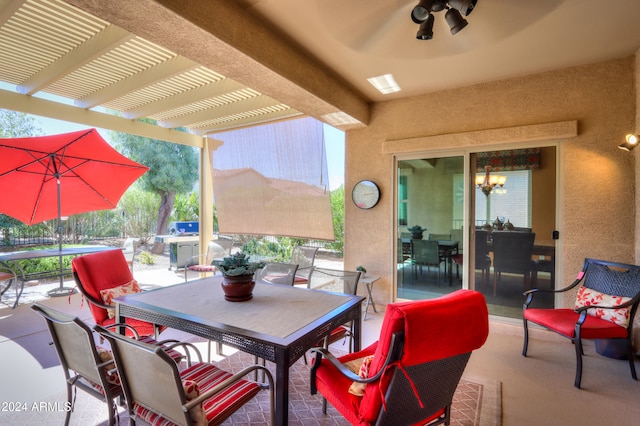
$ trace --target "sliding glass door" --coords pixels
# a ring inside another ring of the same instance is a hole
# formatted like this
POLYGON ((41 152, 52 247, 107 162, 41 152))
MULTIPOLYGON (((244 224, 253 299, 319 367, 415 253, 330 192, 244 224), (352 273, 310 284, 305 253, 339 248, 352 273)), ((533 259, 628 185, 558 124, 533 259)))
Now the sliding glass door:
MULTIPOLYGON (((555 275, 556 201, 556 147, 550 146, 541 148, 511 149, 473 153, 470 158, 476 175, 474 197, 472 243, 475 251, 473 267, 474 272, 469 279, 470 288, 474 288, 484 293, 491 314, 505 317, 522 318, 523 291, 533 287, 554 288, 555 275)), ((553 296, 539 298, 540 307, 553 307, 553 296)))
POLYGON ((461 288, 461 272, 459 262, 463 244, 464 184, 464 156, 453 156, 449 157, 424 158, 401 160, 397 162, 397 266, 397 298, 413 300, 432 298, 461 288))
MULTIPOLYGON (((396 298, 409 300, 428 299, 462 288, 475 289, 485 294, 491 314, 519 318, 525 289, 532 287, 553 288, 555 275, 556 159, 556 146, 549 147, 477 152, 460 155, 400 159, 396 161, 397 253, 396 298)), ((545 306, 553 306, 553 299, 543 301, 545 306)))

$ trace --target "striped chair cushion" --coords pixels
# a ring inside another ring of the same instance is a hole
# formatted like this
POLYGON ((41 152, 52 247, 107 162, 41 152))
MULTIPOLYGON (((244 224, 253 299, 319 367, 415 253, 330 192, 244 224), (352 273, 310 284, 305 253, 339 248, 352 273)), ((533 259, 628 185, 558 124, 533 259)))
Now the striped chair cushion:
MULTIPOLYGON (((111 394, 117 395, 121 394, 120 389, 121 384, 119 375, 117 371, 110 373, 107 371, 115 369, 115 364, 112 363, 106 367, 107 370, 106 379, 111 388, 111 394)), ((103 363, 112 360, 113 356, 110 350, 96 344, 96 350, 100 359, 103 363)), ((184 356, 179 352, 173 349, 167 349, 167 353, 178 365, 183 360, 184 356)), ((139 341, 153 345, 157 345, 160 343, 148 336, 140 337, 139 341)), ((104 395, 104 391, 101 385, 90 380, 87 380, 94 388, 104 395)))
MULTIPOLYGON (((184 356, 184 355, 177 351, 173 349, 169 349, 165 352, 178 364, 183 360, 184 356)), ((149 336, 143 336, 138 339, 138 341, 146 343, 152 345, 158 345, 159 343, 158 341, 153 338, 149 336)))
POLYGON ((199 272, 213 272, 218 271, 216 267, 212 265, 191 265, 187 267, 189 270, 199 272))
MULTIPOLYGON (((204 411, 206 418, 206 424, 218 424, 228 417, 260 391, 259 384, 246 380, 241 380, 207 400, 203 404, 204 411)), ((198 363, 180 373, 183 385, 188 392, 186 394, 193 398, 200 394, 206 392, 233 375, 209 363, 198 363), (193 388, 195 383, 198 388, 193 388)), ((153 426, 171 426, 175 424, 147 408, 134 404, 135 416, 153 426)))

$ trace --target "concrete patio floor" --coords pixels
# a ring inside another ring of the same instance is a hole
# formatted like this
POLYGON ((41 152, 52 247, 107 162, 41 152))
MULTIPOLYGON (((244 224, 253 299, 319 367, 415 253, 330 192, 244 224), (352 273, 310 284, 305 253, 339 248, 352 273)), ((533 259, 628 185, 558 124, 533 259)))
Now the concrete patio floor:
MULTIPOLYGON (((574 425, 637 425, 640 418, 640 406, 637 402, 640 395, 640 382, 631 379, 627 362, 603 357, 595 352, 594 346, 588 342, 585 347, 583 389, 574 388, 575 357, 571 343, 549 332, 533 329, 528 358, 521 357, 522 329, 521 322, 492 318, 487 343, 473 354, 464 374, 502 382, 502 424, 515 426, 549 424, 574 425)), ((53 347, 42 344, 48 337, 44 321, 29 309, 29 296, 25 296, 24 303, 12 310, 4 302, 0 303, 0 366, 0 402, 42 401, 64 389, 61 370, 53 347)), ((69 297, 43 298, 43 303, 92 323, 92 319, 87 305, 77 293, 69 297)), ((144 285, 167 285, 184 282, 184 276, 164 269, 135 273, 136 278, 144 285)), ((379 305, 377 314, 369 310, 367 320, 363 322, 363 347, 377 339, 385 308, 379 305)), ((168 330, 161 334, 163 338, 193 338, 175 330, 168 330)), ((198 345, 206 353, 206 343, 201 341, 198 345)), ((39 285, 26 290, 33 293, 39 285)))

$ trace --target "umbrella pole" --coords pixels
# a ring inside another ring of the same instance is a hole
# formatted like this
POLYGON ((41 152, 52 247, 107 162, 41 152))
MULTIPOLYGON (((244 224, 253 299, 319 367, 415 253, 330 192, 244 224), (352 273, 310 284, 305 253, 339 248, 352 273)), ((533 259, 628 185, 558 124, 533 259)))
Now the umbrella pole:
POLYGON ((63 273, 62 246, 63 239, 62 234, 61 202, 61 187, 59 175, 56 176, 57 180, 57 187, 58 219, 57 226, 58 234, 59 256, 59 282, 60 284, 58 288, 49 291, 48 295, 52 297, 57 297, 70 295, 75 292, 75 287, 71 288, 65 288, 64 285, 63 273))

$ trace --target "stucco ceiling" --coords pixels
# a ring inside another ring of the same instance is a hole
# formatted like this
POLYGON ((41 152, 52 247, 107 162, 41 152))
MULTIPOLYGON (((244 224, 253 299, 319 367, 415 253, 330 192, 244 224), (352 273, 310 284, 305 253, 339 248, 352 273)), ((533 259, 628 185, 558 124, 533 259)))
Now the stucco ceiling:
POLYGON ((418 0, 238 0, 246 10, 281 31, 345 79, 371 101, 381 101, 490 81, 623 57, 635 53, 640 47, 640 32, 637 27, 640 17, 640 0, 626 0, 478 0, 475 8, 466 18, 468 25, 453 37, 444 19, 444 12, 435 13, 434 35, 432 40, 418 40, 414 37, 419 27, 410 20, 410 13, 418 0), (392 73, 403 91, 383 96, 367 82, 367 78, 392 73))

